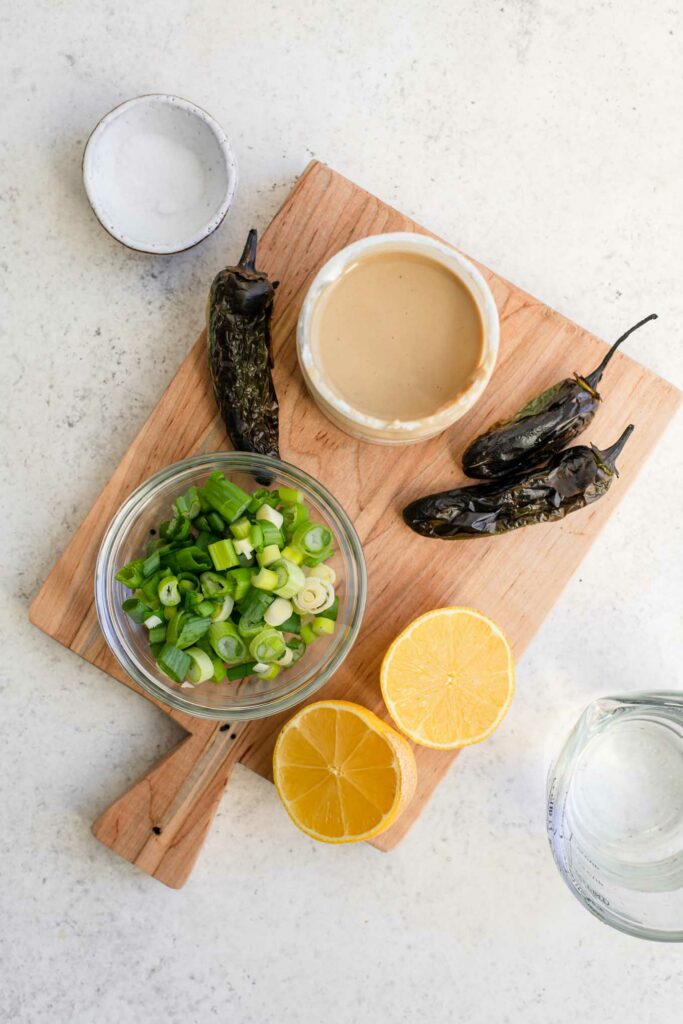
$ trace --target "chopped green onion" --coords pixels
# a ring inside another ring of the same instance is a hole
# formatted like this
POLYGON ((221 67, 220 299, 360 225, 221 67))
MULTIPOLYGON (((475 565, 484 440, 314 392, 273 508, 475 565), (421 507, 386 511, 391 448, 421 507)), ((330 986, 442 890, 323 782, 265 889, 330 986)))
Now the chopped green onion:
POLYGON ((170 519, 158 526, 159 535, 143 544, 147 555, 121 568, 115 578, 132 592, 121 606, 135 620, 145 625, 152 654, 169 677, 188 686, 210 680, 217 684, 227 677, 235 682, 255 673, 265 680, 298 661, 318 635, 331 635, 339 612, 339 602, 334 593, 335 573, 325 562, 333 555, 333 536, 327 525, 311 522, 303 491, 295 487, 260 488, 251 495, 215 471, 200 490, 193 485, 174 501, 170 519))
POLYGON ((213 610, 210 616, 213 622, 220 622, 228 620, 234 607, 234 600, 231 596, 227 595, 214 605, 213 610))
POLYGON ((238 556, 244 556, 249 559, 253 555, 254 549, 248 538, 243 539, 238 539, 233 542, 233 544, 235 551, 238 556))
POLYGON ((216 570, 224 570, 238 565, 239 561, 234 548, 233 542, 227 538, 210 545, 208 549, 209 554, 216 570))
POLYGON ((199 578, 195 573, 187 572, 178 572, 179 589, 183 592, 187 592, 189 590, 199 590, 199 578))
POLYGON ((252 675, 254 670, 254 662, 248 662, 228 668, 226 672, 227 677, 230 681, 234 681, 242 679, 252 675))
POLYGON ((326 564, 319 564, 312 568, 308 575, 314 577, 326 580, 332 584, 336 583, 336 573, 334 569, 326 564))
POLYGON ((243 514, 252 499, 248 494, 235 484, 225 479, 224 475, 218 471, 212 473, 206 484, 199 493, 203 502, 216 511, 229 523, 234 522, 243 514))
POLYGON ((226 678, 226 668, 222 660, 211 651, 209 654, 212 662, 213 670, 211 681, 215 683, 220 683, 226 678))
POLYGON ((215 653, 224 661, 230 663, 242 662, 248 655, 247 646, 234 623, 226 621, 211 624, 208 633, 209 642, 215 653))
POLYGON ((138 559, 127 564, 116 574, 115 579, 132 590, 142 585, 144 581, 143 568, 145 559, 138 559))
POLYGON ((179 516, 183 516, 191 520, 198 516, 201 510, 201 506, 198 491, 195 486, 191 486, 185 494, 176 499, 174 505, 179 516))
POLYGON ((317 555, 308 555, 304 557, 304 566, 311 568, 316 567, 325 562, 334 555, 334 548, 325 549, 317 555))
POLYGON ((273 591, 278 585, 278 574, 267 568, 261 568, 259 572, 252 575, 251 580, 252 586, 265 591, 273 591))
POLYGON ((297 528, 309 520, 308 509, 303 505, 295 504, 293 505, 287 505, 282 509, 283 521, 282 529, 289 540, 297 528))
POLYGON ((277 561, 281 558, 281 553, 279 548, 274 544, 263 547, 261 552, 257 556, 257 560, 260 566, 266 567, 277 561))
POLYGON ((282 558, 283 558, 297 565, 302 565, 304 557, 302 552, 288 545, 282 550, 282 558))
POLYGON ((186 653, 169 643, 165 643, 161 649, 157 658, 157 662, 162 671, 173 680, 178 683, 183 682, 191 663, 191 659, 186 653))
POLYGON ((161 560, 160 554, 157 549, 144 560, 142 569, 143 575, 146 579, 152 576, 158 572, 160 568, 161 560))
POLYGON ((301 636, 293 636, 288 639, 287 643, 287 647, 291 650, 293 655, 291 665, 302 658, 306 651, 306 644, 301 636))
POLYGON ((304 584, 293 598, 294 608, 302 614, 312 614, 317 615, 332 605, 335 596, 332 584, 327 581, 314 577, 307 577, 304 584))
POLYGON ((191 590, 184 593, 182 602, 185 609, 189 611, 196 611, 196 610, 203 599, 201 593, 191 590))
POLYGON ((291 543, 295 547, 300 549, 305 556, 318 556, 324 551, 331 549, 333 538, 330 530, 323 525, 312 523, 303 523, 294 532, 291 543))
POLYGON ((222 535, 226 533, 227 525, 224 519, 216 512, 210 512, 206 514, 206 518, 209 528, 212 532, 220 537, 222 535))
POLYGON ((301 624, 301 617, 298 613, 293 611, 290 617, 279 626, 279 627, 283 632, 297 634, 300 632, 301 624))
POLYGON ((139 598, 152 609, 157 609, 160 605, 158 590, 159 583, 162 577, 162 573, 156 573, 148 579, 136 593, 139 598))
MULTIPOLYGON (((211 568, 211 561, 206 551, 196 546, 192 546, 178 551, 174 556, 177 566, 181 570, 197 573, 211 568)), ((210 545, 209 554, 211 549, 210 545)))
POLYGON ((339 598, 335 596, 333 603, 329 607, 318 612, 318 616, 326 618, 335 621, 337 620, 339 611, 339 598))
POLYGON ((207 531, 200 531, 195 540, 195 546, 203 550, 207 550, 210 544, 217 542, 220 538, 207 531))
POLYGON ((229 571, 228 578, 234 582, 234 591, 233 595, 235 602, 241 601, 247 594, 251 587, 251 571, 247 568, 236 568, 229 571))
POLYGON ((284 536, 280 529, 268 522, 263 521, 260 524, 263 540, 263 546, 274 544, 281 548, 284 546, 284 536))
POLYGON ((263 548, 264 544, 263 530, 261 524, 257 523, 253 523, 250 527, 249 538, 251 544, 256 550, 260 550, 263 548))
POLYGON ((196 615, 189 611, 182 611, 169 622, 167 630, 167 641, 181 649, 196 645, 197 641, 208 632, 211 622, 209 618, 196 615))
POLYGON ((267 522, 280 529, 283 523, 283 514, 268 504, 263 504, 256 513, 256 520, 260 522, 267 522))
POLYGON ((163 578, 160 582, 158 588, 158 598, 165 607, 178 605, 181 601, 181 597, 178 586, 178 579, 173 576, 163 578))
POLYGON ((333 635, 335 628, 335 623, 332 619, 319 616, 314 619, 311 625, 314 633, 319 636, 326 635, 333 635))
POLYGON ((191 663, 187 671, 187 679, 195 685, 200 684, 212 678, 214 671, 214 666, 210 657, 205 651, 198 647, 190 647, 185 652, 187 656, 191 659, 191 663))
POLYGON ((317 638, 317 635, 314 631, 310 623, 304 623, 301 628, 301 640, 308 646, 314 642, 317 638))
POLYGON ((275 596, 267 592, 261 590, 250 588, 249 592, 239 603, 238 610, 241 615, 246 615, 255 621, 262 619, 265 611, 275 600, 275 596))
POLYGON ((301 568, 293 563, 285 559, 280 559, 272 568, 279 570, 282 576, 276 589, 277 595, 284 598, 294 598, 306 583, 306 578, 301 568))
POLYGON ((256 672, 256 666, 254 666, 254 671, 262 680, 271 680, 279 674, 280 668, 276 663, 270 663, 264 671, 256 672))
POLYGON ((285 653, 286 645, 282 633, 274 627, 267 627, 257 634, 251 641, 249 648, 249 652, 256 661, 268 663, 275 661, 285 653))
POLYGON ((230 531, 235 539, 249 539, 251 528, 251 524, 249 519, 243 516, 235 522, 230 525, 230 531))
POLYGON ((302 491, 297 489, 285 487, 278 488, 278 496, 281 502, 286 505, 303 504, 304 500, 304 495, 302 491))
POLYGON ((200 583, 203 595, 207 598, 211 599, 225 596, 231 593, 234 589, 234 581, 229 577, 223 576, 211 571, 208 571, 201 574, 200 579, 200 583))
POLYGON ((293 608, 291 602, 279 596, 265 611, 263 616, 264 620, 269 626, 283 628, 283 623, 290 619, 293 613, 293 608))
POLYGON ((122 610, 135 622, 141 625, 151 616, 151 609, 134 596, 122 602, 122 610))
POLYGON ((167 627, 165 622, 150 629, 148 637, 150 644, 162 643, 166 640, 167 632, 167 627))
POLYGON ((187 538, 190 532, 191 525, 188 517, 183 515, 176 515, 172 520, 161 523, 159 531, 162 538, 168 540, 181 540, 187 538))
POLYGON ((273 492, 266 488, 260 488, 253 492, 248 508, 249 512, 256 513, 263 504, 276 505, 278 501, 277 493, 273 492))

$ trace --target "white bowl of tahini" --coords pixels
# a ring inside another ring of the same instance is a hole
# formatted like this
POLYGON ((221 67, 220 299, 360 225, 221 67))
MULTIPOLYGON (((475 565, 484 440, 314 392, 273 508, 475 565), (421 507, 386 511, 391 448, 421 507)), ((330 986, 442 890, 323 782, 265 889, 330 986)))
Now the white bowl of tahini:
POLYGON ((237 186, 237 162, 224 130, 206 111, 179 97, 166 94, 152 94, 134 98, 114 108, 97 125, 86 143, 83 161, 83 179, 88 199, 100 223, 110 235, 129 248, 153 254, 170 254, 188 249, 202 241, 220 225, 232 202, 237 186))
POLYGON ((413 443, 437 435, 465 414, 479 399, 492 375, 499 347, 499 319, 493 295, 479 270, 467 259, 440 241, 415 233, 391 233, 363 238, 340 251, 321 268, 310 286, 301 311, 297 332, 298 358, 307 387, 321 410, 340 428, 362 440, 388 444, 413 443))

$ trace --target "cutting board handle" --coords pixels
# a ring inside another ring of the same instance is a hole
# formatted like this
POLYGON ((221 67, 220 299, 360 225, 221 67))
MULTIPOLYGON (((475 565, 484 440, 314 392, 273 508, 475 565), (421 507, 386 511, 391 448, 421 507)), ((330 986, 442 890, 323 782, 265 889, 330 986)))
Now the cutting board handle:
POLYGON ((92 825, 93 834, 105 845, 136 866, 172 888, 182 888, 190 874, 234 765, 245 753, 247 740, 245 729, 249 722, 217 723, 215 728, 188 735, 129 790, 111 805, 92 825))

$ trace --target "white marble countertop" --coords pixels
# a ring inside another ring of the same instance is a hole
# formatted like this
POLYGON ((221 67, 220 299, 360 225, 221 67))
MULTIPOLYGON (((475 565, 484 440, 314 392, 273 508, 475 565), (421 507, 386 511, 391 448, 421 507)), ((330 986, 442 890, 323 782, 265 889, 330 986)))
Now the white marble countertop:
POLYGON ((268 783, 238 768, 191 881, 182 892, 170 891, 107 852, 88 833, 91 819, 176 740, 175 727, 155 709, 28 626, 27 605, 196 337, 212 275, 239 252, 248 225, 264 227, 311 156, 319 157, 606 339, 655 309, 661 320, 629 341, 629 353, 683 387, 681 50, 683 18, 675 4, 529 0, 367 3, 290 0, 67 3, 28 0, 2 8, 1 244, 4 279, 2 373, 3 618, 0 815, 0 1021, 16 1024, 136 1024, 141 1021, 330 1024, 467 1021, 471 1024, 668 1024, 681 1016, 682 950, 633 940, 598 923, 573 899, 554 868, 544 833, 544 781, 550 757, 584 705, 602 692, 681 683, 681 423, 672 426, 520 664, 517 699, 495 738, 462 756, 405 842, 388 857, 368 847, 326 849, 293 831, 268 783), (79 170, 84 140, 97 119, 122 99, 149 91, 178 92, 209 110, 226 127, 240 160, 241 182, 235 207, 220 230, 198 249, 170 259, 126 252, 100 229, 86 203, 79 170))

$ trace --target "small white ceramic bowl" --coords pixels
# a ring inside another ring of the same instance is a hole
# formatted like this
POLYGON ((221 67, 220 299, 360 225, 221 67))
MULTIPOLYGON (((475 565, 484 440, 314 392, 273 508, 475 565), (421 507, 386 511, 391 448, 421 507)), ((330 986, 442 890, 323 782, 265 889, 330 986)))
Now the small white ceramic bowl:
POLYGON ((440 433, 464 415, 480 398, 493 373, 499 349, 499 319, 496 304, 488 284, 473 263, 442 242, 419 233, 395 232, 366 237, 351 244, 332 257, 320 270, 311 284, 304 301, 297 327, 297 354, 304 379, 315 402, 330 420, 346 432, 365 441, 383 444, 409 444, 425 440, 440 433), (354 408, 336 391, 327 378, 316 356, 313 329, 314 312, 324 290, 341 276, 349 266, 366 254, 382 252, 413 252, 431 259, 445 267, 466 285, 477 305, 483 326, 483 348, 481 360, 467 389, 432 415, 412 420, 385 420, 374 417, 354 408))
POLYGON ((237 164, 225 132, 209 114, 192 103, 173 95, 153 94, 134 98, 114 108, 97 125, 86 144, 83 161, 84 185, 92 208, 106 231, 129 248, 153 254, 169 254, 191 248, 212 233, 224 219, 234 196, 237 184, 237 164))

